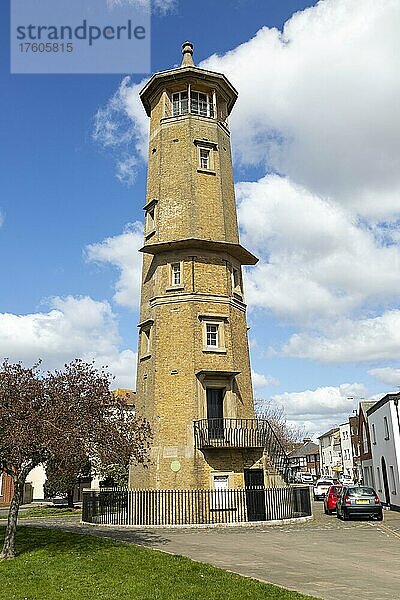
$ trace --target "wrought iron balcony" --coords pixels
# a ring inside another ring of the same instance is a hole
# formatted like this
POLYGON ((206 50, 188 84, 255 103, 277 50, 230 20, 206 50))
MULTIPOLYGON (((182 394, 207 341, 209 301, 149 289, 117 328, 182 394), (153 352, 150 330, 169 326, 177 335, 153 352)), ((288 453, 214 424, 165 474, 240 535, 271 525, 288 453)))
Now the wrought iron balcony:
POLYGON ((194 430, 195 444, 196 448, 203 450, 228 448, 238 448, 261 449, 266 451, 273 466, 287 483, 289 479, 289 460, 285 451, 279 439, 268 421, 264 419, 243 419, 218 418, 214 419, 206 419, 194 421, 194 430))
POLYGON ((195 439, 196 447, 200 449, 217 448, 263 448, 265 443, 265 435, 270 423, 266 421, 251 419, 245 419, 216 418, 212 419, 205 419, 194 422, 195 439))

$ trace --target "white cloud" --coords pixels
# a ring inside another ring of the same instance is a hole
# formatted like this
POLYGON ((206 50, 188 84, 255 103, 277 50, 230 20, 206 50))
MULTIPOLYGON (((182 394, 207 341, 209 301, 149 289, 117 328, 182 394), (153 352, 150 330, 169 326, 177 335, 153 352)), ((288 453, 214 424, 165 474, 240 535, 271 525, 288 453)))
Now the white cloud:
POLYGON ((239 99, 231 117, 232 138, 236 155, 242 164, 263 164, 284 174, 318 194, 331 196, 360 214, 383 218, 399 216, 400 178, 400 95, 398 26, 400 21, 400 3, 396 0, 381 2, 374 0, 324 0, 315 6, 294 14, 286 23, 282 32, 264 27, 252 39, 222 56, 212 56, 200 66, 225 73, 239 91, 239 99))
POLYGON ((362 227, 356 219, 341 207, 312 193, 284 177, 269 175, 256 182, 248 183, 239 183, 236 187, 243 242, 259 255, 261 260, 257 266, 248 270, 246 277, 247 300, 251 306, 260 306, 271 310, 282 317, 302 322, 340 315, 367 303, 397 299, 400 292, 400 248, 393 244, 388 246, 378 226, 373 229, 362 227))
POLYGON ((89 261, 108 263, 116 267, 119 271, 119 276, 115 286, 116 290, 114 297, 115 302, 123 306, 129 307, 133 309, 137 309, 140 299, 141 263, 141 255, 138 250, 143 244, 143 225, 139 221, 128 225, 123 233, 114 237, 107 238, 99 243, 88 245, 86 248, 86 256, 89 261))
POLYGON ((343 319, 326 326, 324 333, 318 334, 302 332, 291 336, 287 344, 285 344, 282 351, 284 355, 313 359, 323 362, 348 362, 399 359, 400 351, 400 310, 391 310, 378 317, 355 320, 343 319))
POLYGON ((367 391, 363 385, 358 383, 345 383, 336 387, 331 386, 297 392, 289 392, 273 395, 270 400, 283 407, 289 424, 301 427, 312 437, 319 435, 336 425, 346 422, 358 405, 359 400, 367 397, 367 391))
POLYGON ((65 298, 55 297, 50 301, 50 311, 21 315, 0 313, 0 357, 6 357, 13 361, 21 361, 26 364, 32 364, 39 359, 43 359, 43 368, 48 369, 60 368, 67 362, 75 358, 81 358, 89 361, 94 359, 97 366, 108 365, 110 373, 116 376, 115 387, 132 387, 135 381, 136 355, 130 350, 119 351, 120 341, 116 319, 108 302, 99 302, 87 297, 78 298, 69 296, 65 298))
POLYGON ((271 376, 262 374, 257 372, 252 369, 251 373, 252 375, 252 380, 253 386, 256 391, 269 386, 274 386, 280 384, 278 380, 271 376))
MULTIPOLYGON (((264 26, 253 38, 221 56, 213 55, 198 66, 225 73, 240 92, 239 99, 231 117, 231 126, 235 155, 243 165, 260 164, 284 174, 319 195, 329 196, 358 213, 380 219, 394 218, 400 216, 400 148, 398 142, 400 134, 400 79, 398 75, 398 25, 400 17, 399 0, 387 0, 383 3, 375 0, 326 0, 295 14, 286 23, 282 32, 264 26)), ((124 164, 129 156, 135 156, 133 174, 147 154, 148 121, 137 93, 146 81, 134 85, 127 76, 105 107, 97 112, 94 138, 107 147, 122 150, 124 164)), ((159 10, 171 11, 172 1, 159 1, 159 10)))
POLYGON ((400 369, 396 368, 388 367, 383 367, 381 368, 377 368, 369 370, 368 373, 384 383, 392 386, 397 388, 400 384, 400 369))
POLYGON ((139 98, 139 92, 147 80, 134 85, 129 77, 125 77, 117 90, 104 107, 99 108, 95 116, 93 139, 113 154, 116 164, 117 176, 123 183, 132 184, 136 178, 137 170, 147 157, 148 130, 149 126, 148 119, 139 98))

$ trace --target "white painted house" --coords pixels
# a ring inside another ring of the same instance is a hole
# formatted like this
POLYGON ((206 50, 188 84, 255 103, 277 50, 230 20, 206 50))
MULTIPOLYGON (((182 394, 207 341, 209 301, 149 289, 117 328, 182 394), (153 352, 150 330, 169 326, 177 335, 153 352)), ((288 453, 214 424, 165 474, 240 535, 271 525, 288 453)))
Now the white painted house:
POLYGON ((400 393, 388 394, 367 410, 371 444, 372 456, 375 484, 382 502, 396 510, 400 510, 400 409, 399 405, 400 393))
POLYGON ((353 451, 351 434, 350 427, 350 422, 339 425, 340 443, 341 447, 342 465, 342 474, 351 477, 353 480, 354 474, 354 470, 353 451))
POLYGON ((340 433, 339 427, 330 430, 319 437, 320 461, 321 477, 325 476, 328 477, 338 478, 341 468, 341 456, 340 433))

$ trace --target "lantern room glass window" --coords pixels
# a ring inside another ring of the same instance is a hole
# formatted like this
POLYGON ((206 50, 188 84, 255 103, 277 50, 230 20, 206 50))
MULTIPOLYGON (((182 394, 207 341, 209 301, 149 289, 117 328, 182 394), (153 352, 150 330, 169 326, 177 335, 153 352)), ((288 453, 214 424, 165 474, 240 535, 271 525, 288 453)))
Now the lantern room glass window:
POLYGON ((212 95, 201 92, 195 91, 189 89, 189 90, 180 91, 172 94, 172 112, 173 116, 187 115, 189 111, 192 114, 210 118, 214 118, 215 113, 212 95))
POLYGON ((187 90, 175 93, 174 93, 172 97, 173 109, 173 116, 184 115, 188 113, 188 94, 187 90))

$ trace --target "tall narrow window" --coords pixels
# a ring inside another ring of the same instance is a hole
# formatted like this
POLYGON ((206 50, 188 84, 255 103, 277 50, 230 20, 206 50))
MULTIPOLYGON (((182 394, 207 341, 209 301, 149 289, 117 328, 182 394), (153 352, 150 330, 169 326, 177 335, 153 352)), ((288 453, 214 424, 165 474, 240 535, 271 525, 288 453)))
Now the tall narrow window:
POLYGON ((209 170, 210 168, 210 150, 205 148, 200 148, 200 168, 203 169, 209 170))
POLYGON ((142 328, 141 335, 141 340, 140 347, 141 355, 142 357, 147 356, 151 353, 151 326, 147 326, 142 328))
POLYGON ((173 286, 177 286, 181 285, 181 263, 173 263, 171 266, 171 285, 173 286))
POLYGON ((373 445, 376 445, 376 439, 375 424, 372 424, 372 441, 373 445))
POLYGON ((232 290, 233 292, 241 295, 242 294, 241 275, 239 269, 232 267, 232 290))
POLYGON ((384 430, 385 440, 389 440, 389 430, 387 418, 385 415, 383 419, 384 425, 384 430))
POLYGON ((206 341, 207 347, 218 347, 218 333, 219 325, 217 324, 207 323, 206 326, 206 341))
POLYGON ((156 227, 157 211, 157 199, 152 199, 146 204, 144 208, 145 212, 145 236, 148 237, 155 232, 156 227))
POLYGON ((146 218, 146 231, 150 231, 154 229, 155 223, 155 207, 153 206, 152 208, 147 211, 146 218))

